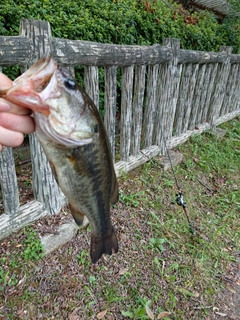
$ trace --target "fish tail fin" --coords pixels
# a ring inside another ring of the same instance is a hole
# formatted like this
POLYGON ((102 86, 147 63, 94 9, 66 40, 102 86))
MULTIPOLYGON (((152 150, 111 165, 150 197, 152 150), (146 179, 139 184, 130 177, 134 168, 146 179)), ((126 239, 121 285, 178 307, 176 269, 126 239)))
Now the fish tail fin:
POLYGON ((92 233, 91 242, 91 247, 90 254, 92 263, 96 263, 101 257, 104 254, 112 255, 112 253, 117 253, 119 248, 118 245, 118 241, 113 227, 111 233, 107 235, 102 237, 96 236, 92 233))

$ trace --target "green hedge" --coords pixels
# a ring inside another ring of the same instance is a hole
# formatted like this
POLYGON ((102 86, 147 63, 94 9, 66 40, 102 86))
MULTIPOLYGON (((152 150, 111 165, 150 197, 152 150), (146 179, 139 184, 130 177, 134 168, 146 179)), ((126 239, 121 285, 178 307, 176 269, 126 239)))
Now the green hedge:
POLYGON ((147 44, 162 43, 163 38, 168 37, 173 37, 181 39, 181 48, 209 51, 218 51, 220 45, 226 45, 233 46, 233 51, 236 53, 240 51, 240 40, 238 27, 239 23, 239 19, 225 19, 222 25, 219 24, 213 14, 205 11, 191 14, 175 3, 168 0, 161 1, 157 0, 154 1, 134 0, 42 0, 1 0, 0 9, 0 35, 17 35, 19 32, 19 23, 22 18, 45 20, 50 22, 53 36, 63 38, 88 40, 106 43, 129 44, 147 44))

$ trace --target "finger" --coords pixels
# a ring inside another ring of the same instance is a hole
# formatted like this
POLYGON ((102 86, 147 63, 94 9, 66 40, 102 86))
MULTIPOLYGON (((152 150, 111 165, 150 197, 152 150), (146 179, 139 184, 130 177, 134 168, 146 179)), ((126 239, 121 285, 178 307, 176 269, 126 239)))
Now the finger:
POLYGON ((22 144, 24 139, 24 135, 22 133, 9 130, 0 126, 0 146, 15 147, 16 147, 22 144))
POLYGON ((4 74, 0 72, 0 89, 2 90, 7 89, 13 85, 13 81, 10 79, 4 74))
POLYGON ((34 120, 33 118, 29 116, 25 116, 7 113, 2 112, 1 114, 0 112, 0 126, 4 127, 4 128, 9 130, 16 131, 26 134, 32 133, 35 129, 35 125, 34 120))
POLYGON ((0 99, 0 112, 7 111, 10 113, 12 113, 22 115, 29 115, 33 112, 28 108, 21 107, 17 105, 7 101, 5 99, 1 98, 0 99))
POLYGON ((9 111, 11 107, 9 103, 5 100, 1 98, 0 99, 0 112, 7 111, 9 111))
MULTIPOLYGON (((20 115, 24 115, 31 114, 32 112, 30 109, 18 106, 19 105, 14 104, 3 99, 0 99, 0 111, 8 111, 11 113, 19 114, 20 115), (5 110, 2 109, 6 108, 5 109, 5 110)), ((12 87, 13 83, 13 81, 7 77, 7 76, 2 73, 0 73, 0 89, 3 90, 12 87)))
POLYGON ((9 112, 9 113, 21 115, 28 115, 32 114, 32 110, 28 109, 30 108, 21 107, 15 104, 9 102, 10 107, 9 112))

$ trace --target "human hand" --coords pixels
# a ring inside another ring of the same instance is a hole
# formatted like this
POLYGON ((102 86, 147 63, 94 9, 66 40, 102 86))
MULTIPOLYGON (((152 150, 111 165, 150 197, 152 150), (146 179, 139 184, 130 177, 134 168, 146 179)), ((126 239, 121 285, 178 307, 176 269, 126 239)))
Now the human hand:
MULTIPOLYGON (((32 133, 35 129, 34 119, 30 116, 31 110, 27 108, 20 107, 1 98, 0 99, 0 152, 2 151, 2 147, 5 146, 10 147, 14 147, 18 146, 22 144, 24 138, 24 134, 32 133)), ((4 90, 12 86, 12 81, 8 77, 1 73, 0 74, 0 89, 4 90)))

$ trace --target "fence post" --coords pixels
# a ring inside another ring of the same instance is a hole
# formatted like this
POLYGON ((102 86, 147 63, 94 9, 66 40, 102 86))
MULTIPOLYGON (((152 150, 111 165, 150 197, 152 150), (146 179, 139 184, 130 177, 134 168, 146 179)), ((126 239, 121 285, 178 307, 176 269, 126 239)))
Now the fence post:
MULTIPOLYGON (((35 134, 30 134, 30 140, 31 156, 33 172, 32 186, 35 198, 37 200, 43 204, 45 209, 52 214, 56 213, 60 211, 65 199, 54 178, 49 164, 37 138, 36 138, 35 134)), ((27 37, 32 43, 32 57, 31 64, 35 63, 44 53, 48 51, 51 52, 51 38, 52 40, 50 25, 47 21, 27 20, 21 20, 20 27, 20 31, 21 35, 27 37)))

